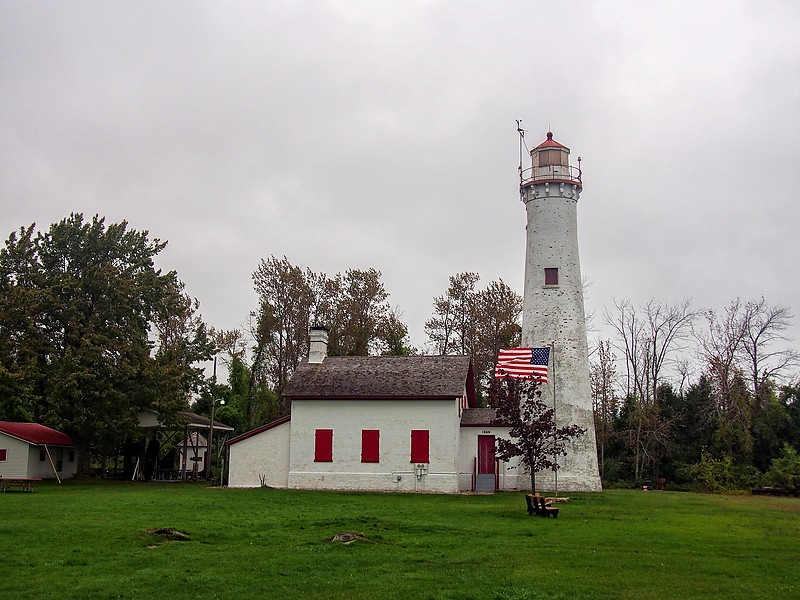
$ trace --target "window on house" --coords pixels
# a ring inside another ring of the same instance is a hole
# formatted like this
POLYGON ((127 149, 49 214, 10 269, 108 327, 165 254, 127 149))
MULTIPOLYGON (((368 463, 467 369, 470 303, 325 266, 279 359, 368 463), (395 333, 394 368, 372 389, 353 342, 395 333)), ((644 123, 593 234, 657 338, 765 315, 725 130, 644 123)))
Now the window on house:
POLYGON ((7 460, 7 449, 3 448, 0 448, 0 462, 6 462, 7 460))
POLYGON ((553 286, 558 285, 559 279, 558 268, 545 268, 544 270, 545 280, 544 284, 553 286))
POLYGON ((47 457, 46 451, 43 447, 41 450, 40 448, 40 461, 45 461, 47 457))
POLYGON ((380 430, 362 430, 362 439, 361 462, 364 463, 379 463, 379 446, 380 430))
POLYGON ((429 463, 429 430, 411 430, 411 463, 429 463))
POLYGON ((70 450, 68 454, 68 458, 69 462, 74 462, 75 460, 75 452, 74 450, 70 450))
POLYGON ((332 454, 333 448, 333 429, 317 429, 315 432, 315 462, 332 462, 333 458, 332 454))

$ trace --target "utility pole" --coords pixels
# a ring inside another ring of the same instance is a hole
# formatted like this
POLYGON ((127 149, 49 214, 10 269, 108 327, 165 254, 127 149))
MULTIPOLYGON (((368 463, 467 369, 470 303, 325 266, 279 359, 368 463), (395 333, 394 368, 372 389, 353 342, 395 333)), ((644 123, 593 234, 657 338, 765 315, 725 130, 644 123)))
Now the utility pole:
POLYGON ((212 448, 213 446, 213 432, 215 411, 216 399, 216 376, 217 358, 215 354, 213 364, 213 369, 211 395, 211 416, 207 439, 206 468, 206 481, 211 481, 211 464, 213 456, 212 448))

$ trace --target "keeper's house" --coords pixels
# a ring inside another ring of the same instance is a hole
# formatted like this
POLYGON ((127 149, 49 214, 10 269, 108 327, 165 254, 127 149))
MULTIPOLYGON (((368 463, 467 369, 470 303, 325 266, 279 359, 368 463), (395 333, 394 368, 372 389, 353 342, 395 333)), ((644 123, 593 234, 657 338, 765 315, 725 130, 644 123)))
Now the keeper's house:
POLYGON ((77 467, 74 442, 68 435, 36 423, 23 423, 0 421, 0 478, 59 478, 64 479, 74 477, 77 467))
POLYGON ((370 357, 327 357, 327 330, 312 329, 309 362, 300 364, 283 393, 291 403, 291 415, 229 440, 229 486, 422 492, 493 491, 497 489, 518 489, 518 477, 524 489, 527 478, 518 470, 495 459, 495 437, 508 435, 508 428, 491 424, 494 410, 477 408, 470 357, 458 356, 370 357))

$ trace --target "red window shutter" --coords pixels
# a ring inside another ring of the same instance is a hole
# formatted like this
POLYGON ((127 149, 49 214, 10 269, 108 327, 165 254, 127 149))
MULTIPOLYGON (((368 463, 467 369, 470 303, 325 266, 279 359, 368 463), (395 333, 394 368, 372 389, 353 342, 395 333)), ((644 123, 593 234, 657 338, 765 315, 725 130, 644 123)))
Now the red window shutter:
POLYGON ((333 429, 317 429, 315 432, 315 462, 333 462, 333 429))
POLYGON ((379 446, 380 430, 362 430, 362 448, 361 463, 379 463, 379 446))
POLYGON ((559 281, 558 274, 558 268, 544 268, 545 276, 545 285, 558 285, 559 281))
POLYGON ((429 430, 411 430, 411 463, 429 463, 429 430))
POLYGON ((7 461, 7 449, 3 448, 0 448, 0 462, 4 462, 7 461))

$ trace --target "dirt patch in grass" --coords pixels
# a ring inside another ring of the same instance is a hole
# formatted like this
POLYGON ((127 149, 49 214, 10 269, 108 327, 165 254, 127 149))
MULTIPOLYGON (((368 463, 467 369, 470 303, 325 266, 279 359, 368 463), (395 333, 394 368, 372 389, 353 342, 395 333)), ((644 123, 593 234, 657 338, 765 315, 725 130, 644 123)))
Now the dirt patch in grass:
MULTIPOLYGON (((156 536, 161 543, 172 541, 191 541, 190 537, 187 533, 171 528, 156 528, 145 530, 149 535, 156 536)), ((149 547, 156 547, 152 545, 149 547)))
POLYGON ((361 533, 355 532, 343 532, 335 535, 327 541, 334 542, 338 542, 344 545, 348 545, 353 543, 357 541, 363 541, 370 542, 372 541, 361 533))

